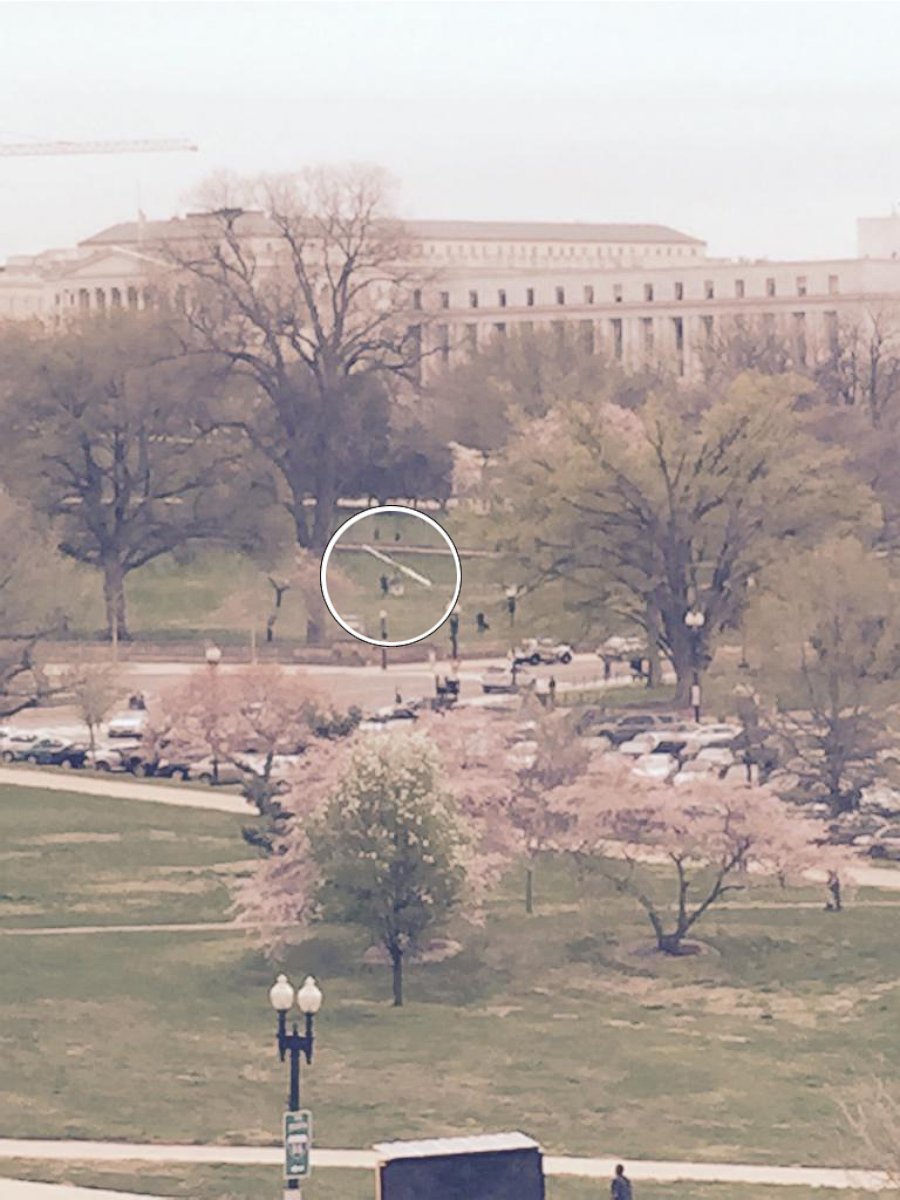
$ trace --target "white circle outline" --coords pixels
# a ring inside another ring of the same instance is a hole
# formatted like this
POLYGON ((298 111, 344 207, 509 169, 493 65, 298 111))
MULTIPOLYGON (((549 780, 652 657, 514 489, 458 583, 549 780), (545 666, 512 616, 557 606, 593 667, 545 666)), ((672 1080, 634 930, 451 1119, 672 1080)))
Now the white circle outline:
POLYGON ((426 639, 434 633, 446 622, 457 603, 461 591, 462 581, 461 561, 456 546, 444 528, 430 516, 410 507, 401 505, 384 505, 366 509, 347 519, 333 534, 324 552, 320 567, 320 585, 324 601, 331 615, 342 628, 355 639, 380 648, 397 648, 415 644, 426 639), (393 641, 382 640, 369 637, 352 628, 339 614, 331 598, 327 584, 327 569, 332 552, 342 535, 352 526, 365 518, 386 513, 409 515, 426 522, 442 536, 450 551, 456 571, 456 582, 452 597, 445 611, 438 621, 426 631, 412 638, 393 641))

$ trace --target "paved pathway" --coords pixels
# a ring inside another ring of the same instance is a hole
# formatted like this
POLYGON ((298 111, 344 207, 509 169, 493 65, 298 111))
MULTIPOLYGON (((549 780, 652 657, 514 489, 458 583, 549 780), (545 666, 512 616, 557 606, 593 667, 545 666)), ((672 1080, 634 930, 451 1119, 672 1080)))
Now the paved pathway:
POLYGON ((246 815, 255 815, 255 810, 239 795, 215 790, 175 787, 127 780, 86 777, 72 771, 65 773, 30 767, 0 767, 0 785, 27 787, 128 800, 134 800, 246 815))
MULTIPOLYGON (((0 1177, 0 1200, 136 1200, 136 1193, 132 1192, 127 1193, 94 1188, 87 1188, 65 1184, 53 1184, 21 1181, 0 1177)), ((142 1192, 139 1200, 163 1200, 142 1192)))
MULTIPOLYGON (((276 1166, 284 1161, 281 1147, 150 1144, 62 1140, 1 1139, 0 1157, 46 1160, 219 1164, 276 1166)), ((880 1191, 891 1187, 890 1180, 883 1172, 858 1169, 660 1161, 625 1159, 629 1176, 636 1180, 667 1182, 713 1182, 741 1184, 820 1187, 880 1191)), ((549 1176, 569 1176, 596 1179, 609 1179, 618 1158, 586 1158, 547 1156, 544 1161, 545 1171, 549 1176)), ((371 1150, 314 1150, 311 1163, 318 1168, 373 1169, 377 1155, 371 1150)), ((90 1192, 91 1200, 106 1200, 105 1194, 90 1192)), ((47 1200, 56 1200, 48 1194, 47 1200)))

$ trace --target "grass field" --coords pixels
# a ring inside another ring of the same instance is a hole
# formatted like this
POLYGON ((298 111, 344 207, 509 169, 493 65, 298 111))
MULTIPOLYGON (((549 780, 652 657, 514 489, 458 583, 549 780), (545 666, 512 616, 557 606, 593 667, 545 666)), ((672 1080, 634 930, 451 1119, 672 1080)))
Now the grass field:
MULTIPOLYGON (((106 1168, 90 1164, 45 1164, 22 1160, 0 1160, 0 1173, 14 1178, 66 1183, 195 1200, 257 1200, 277 1194, 277 1169, 253 1167, 201 1167, 175 1166, 164 1168, 154 1165, 125 1163, 106 1168)), ((317 1170, 303 1186, 303 1200, 373 1200, 375 1192, 373 1176, 368 1171, 317 1170)), ((638 1200, 751 1200, 751 1188, 687 1183, 659 1184, 642 1182, 635 1187, 638 1200)), ((608 1191, 603 1181, 551 1178, 547 1182, 547 1200, 603 1200, 608 1191)), ((780 1187, 775 1191, 781 1200, 872 1200, 872 1192, 794 1187, 780 1187)))
MULTIPOLYGON (((648 939, 639 915, 616 895, 601 895, 589 912, 577 911, 571 879, 548 865, 539 868, 536 916, 521 912, 520 880, 513 877, 492 904, 484 928, 454 928, 465 949, 456 959, 410 971, 407 1008, 390 1008, 388 971, 361 962, 366 942, 349 930, 323 927, 286 957, 295 978, 312 971, 326 991, 315 1062, 304 1074, 304 1101, 315 1110, 318 1145, 355 1147, 382 1139, 523 1128, 554 1153, 826 1165, 853 1164, 854 1148, 841 1131, 830 1091, 847 1091, 874 1070, 896 1071, 900 950, 895 909, 852 907, 840 916, 791 907, 791 894, 769 893, 783 908, 721 910, 701 928, 708 955, 669 962, 635 953, 648 939)), ((0 938, 0 1038, 4 1054, 0 1126, 5 1135, 266 1143, 276 1141, 286 1079, 273 1045, 274 1021, 265 995, 274 967, 237 934, 118 934, 0 938)), ((218 920, 226 914, 228 874, 247 858, 235 817, 5 788, 0 795, 0 926, 218 920)), ((333 1191, 326 1176, 316 1197, 355 1200, 355 1193, 333 1191)), ((592 1192, 556 1190, 550 1196, 572 1200, 592 1192)))

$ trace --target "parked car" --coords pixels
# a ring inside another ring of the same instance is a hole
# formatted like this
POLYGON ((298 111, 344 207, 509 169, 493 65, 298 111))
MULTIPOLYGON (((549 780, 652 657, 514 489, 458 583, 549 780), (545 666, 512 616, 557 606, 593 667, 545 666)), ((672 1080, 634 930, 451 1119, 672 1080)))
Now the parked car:
POLYGON ((116 747, 97 747, 93 751, 88 750, 85 757, 84 767, 102 772, 127 773, 135 774, 139 771, 142 761, 141 756, 135 748, 129 747, 122 748, 116 747))
POLYGON ((514 653, 513 661, 516 666, 527 665, 535 666, 540 665, 550 665, 558 663, 566 664, 572 661, 574 651, 568 643, 558 642, 551 638, 527 639, 514 653))
POLYGON ((52 765, 67 768, 83 768, 87 751, 87 746, 66 742, 52 738, 42 738, 26 746, 15 754, 13 761, 25 762, 36 765, 52 765))
POLYGON ((689 753, 695 753, 706 747, 731 747, 735 740, 741 736, 742 730, 740 726, 727 723, 713 723, 694 726, 687 738, 687 748, 689 753))
POLYGON ((209 756, 190 762, 187 778, 194 779, 206 785, 220 785, 238 784, 244 782, 247 775, 231 762, 216 760, 209 756))
POLYGON ((654 753, 647 753, 637 758, 632 769, 632 774, 648 780, 665 781, 670 780, 678 770, 678 760, 673 756, 654 753))
POLYGON ((598 647, 596 652, 599 657, 606 659, 623 659, 646 654, 646 641, 638 636, 622 636, 614 635, 609 637, 598 647))
POLYGON ((144 760, 140 763, 139 770, 145 777, 170 778, 186 781, 191 777, 191 764, 184 759, 177 759, 171 760, 160 756, 160 758, 144 760))
POLYGON ((412 722, 418 719, 418 714, 412 706, 400 705, 392 705, 380 708, 361 722, 359 728, 364 730, 382 727, 397 722, 412 722))
POLYGON ((21 762, 20 752, 36 743, 41 736, 36 733, 14 732, 5 732, 0 739, 0 758, 7 763, 15 761, 18 757, 21 762))
POLYGON ((513 672, 509 666, 488 666, 480 678, 482 692, 486 694, 499 693, 513 693, 518 690, 518 684, 521 672, 517 670, 514 677, 513 672))
POLYGON ((135 710, 112 717, 107 724, 107 736, 114 738, 141 738, 145 732, 147 721, 147 715, 145 711, 135 710))
POLYGON ((637 758, 654 752, 658 741, 656 734, 652 731, 644 731, 622 743, 616 748, 620 754, 637 758))
POLYGON ((610 717, 595 710, 587 710, 578 721, 576 727, 577 733, 597 738, 605 738, 610 746, 618 746, 643 732, 650 731, 666 732, 681 726, 678 718, 671 714, 644 713, 636 712, 617 717, 610 717))

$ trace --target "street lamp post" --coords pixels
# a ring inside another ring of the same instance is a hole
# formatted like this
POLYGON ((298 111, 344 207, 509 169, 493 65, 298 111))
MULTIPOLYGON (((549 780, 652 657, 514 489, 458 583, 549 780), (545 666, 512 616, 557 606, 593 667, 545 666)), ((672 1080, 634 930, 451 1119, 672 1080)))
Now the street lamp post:
MULTIPOLYGON (((277 1014, 277 1043, 280 1061, 290 1056, 288 1111, 294 1113, 300 1111, 300 1059, 302 1055, 308 1065, 312 1062, 314 1044, 313 1029, 314 1018, 321 1007, 323 996, 313 977, 309 975, 296 993, 285 975, 280 974, 269 992, 269 1000, 277 1014), (293 1021, 291 1033, 287 1029, 287 1015, 296 1000, 298 1010, 304 1016, 305 1030, 300 1034, 297 1021, 293 1021)), ((286 1187, 291 1190, 299 1190, 299 1179, 289 1179, 286 1187)))
POLYGON ((684 621, 689 633, 691 647, 693 668, 690 701, 694 714, 695 721, 699 724, 701 717, 701 689, 699 675, 699 657, 701 632, 705 624, 705 614, 698 609, 691 609, 685 614, 684 621))
MULTIPOLYGON (((388 635, 388 630, 387 621, 388 615, 387 610, 382 609, 379 614, 380 620, 380 636, 383 643, 387 641, 388 635)), ((388 665, 387 646, 382 645, 381 650, 381 669, 386 671, 388 665)))
POLYGON ((449 619, 449 626, 451 646, 451 660, 458 660, 458 644, 460 621, 461 607, 458 603, 454 608, 449 619))
MULTIPOLYGON (((210 685, 214 709, 218 713, 218 679, 217 670, 222 659, 222 651, 216 644, 211 644, 206 648, 205 658, 209 668, 210 685)), ((217 784, 219 780, 218 771, 218 759, 214 749, 213 751, 212 764, 213 781, 217 784)))

